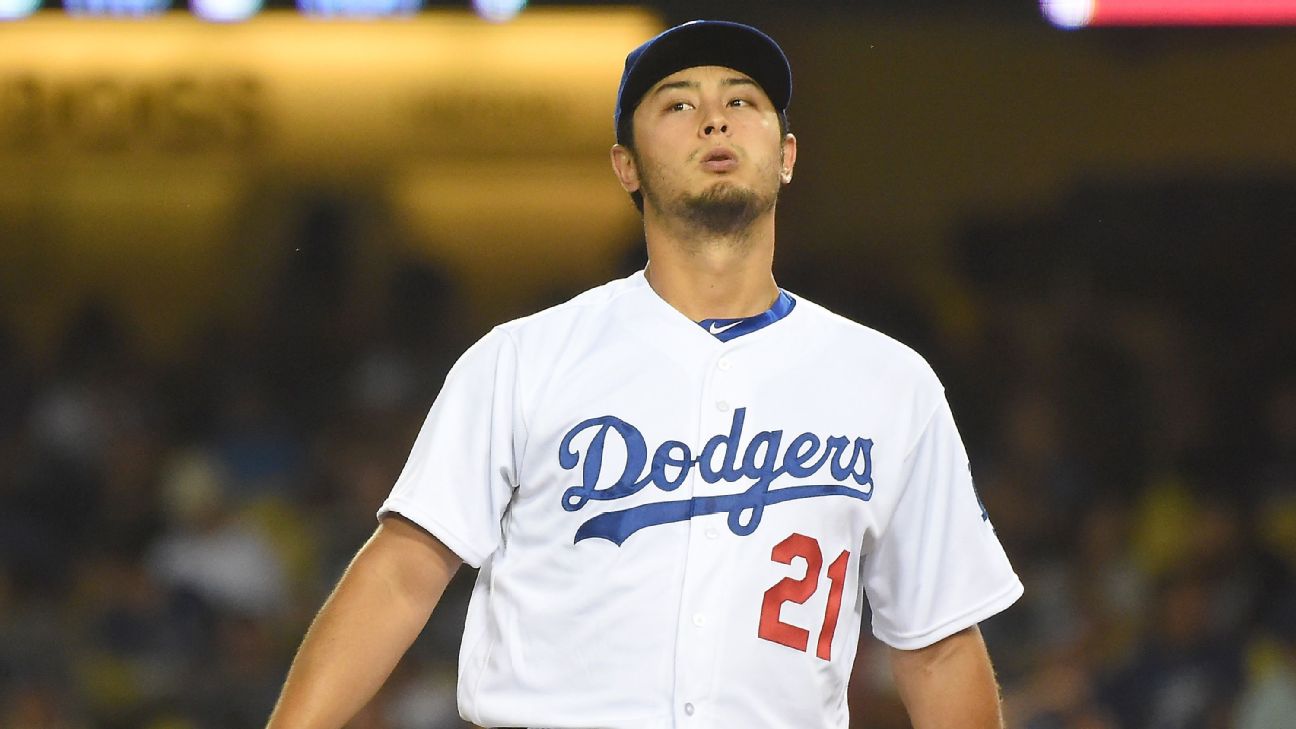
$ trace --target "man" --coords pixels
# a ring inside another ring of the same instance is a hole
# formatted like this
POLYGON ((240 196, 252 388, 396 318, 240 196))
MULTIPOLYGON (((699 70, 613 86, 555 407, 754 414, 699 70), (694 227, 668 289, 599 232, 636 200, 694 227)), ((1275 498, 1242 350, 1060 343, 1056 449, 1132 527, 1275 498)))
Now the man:
POLYGON ((997 687, 976 623, 1014 603, 1022 590, 974 493, 965 453, 937 378, 918 355, 892 340, 779 289, 772 276, 776 194, 793 176, 798 141, 785 130, 792 75, 782 50, 759 30, 738 24, 702 21, 671 28, 629 54, 618 95, 612 165, 620 182, 642 208, 649 262, 645 271, 587 292, 564 304, 498 327, 467 351, 451 371, 368 541, 307 633, 270 725, 275 729, 339 727, 372 696, 423 626, 461 560, 480 568, 463 635, 458 695, 464 717, 487 727, 847 727, 846 689, 867 594, 875 634, 890 645, 896 682, 916 728, 1001 726, 997 687))

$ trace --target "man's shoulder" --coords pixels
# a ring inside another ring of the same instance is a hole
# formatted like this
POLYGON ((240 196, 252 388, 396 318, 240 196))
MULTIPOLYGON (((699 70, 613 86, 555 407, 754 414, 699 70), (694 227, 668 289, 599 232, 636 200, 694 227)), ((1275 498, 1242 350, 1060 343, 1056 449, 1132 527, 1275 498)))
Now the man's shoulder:
POLYGON ((500 324, 496 328, 516 337, 524 337, 547 332, 557 328, 569 327, 576 321, 592 316, 606 316, 619 304, 631 296, 645 285, 641 272, 620 279, 616 279, 584 291, 560 303, 539 310, 533 313, 500 324))
POLYGON ((804 328, 857 358, 862 357, 874 362, 885 361, 894 366, 913 369, 920 372, 930 372, 931 368, 926 359, 912 347, 894 337, 841 314, 795 293, 789 292, 797 301, 797 308, 804 322, 804 328))

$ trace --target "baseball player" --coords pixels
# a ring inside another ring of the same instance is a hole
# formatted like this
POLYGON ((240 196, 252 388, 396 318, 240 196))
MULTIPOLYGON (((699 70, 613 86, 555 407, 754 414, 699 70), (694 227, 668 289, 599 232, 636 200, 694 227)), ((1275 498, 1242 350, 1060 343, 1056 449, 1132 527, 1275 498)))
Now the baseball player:
POLYGON ((867 599, 874 634, 890 647, 897 687, 916 728, 986 729, 1001 726, 997 687, 977 623, 1011 605, 1023 591, 975 494, 965 451, 939 382, 923 358, 897 342, 777 286, 772 275, 777 194, 793 177, 798 142, 785 125, 792 84, 787 57, 771 38, 744 24, 699 20, 667 30, 628 54, 616 102, 615 175, 642 210, 649 262, 645 270, 489 332, 454 364, 367 542, 307 633, 270 724, 275 729, 339 727, 368 701, 427 621, 446 584, 463 561, 479 569, 463 633, 457 698, 463 717, 485 727, 617 728, 848 727, 846 690, 867 599))

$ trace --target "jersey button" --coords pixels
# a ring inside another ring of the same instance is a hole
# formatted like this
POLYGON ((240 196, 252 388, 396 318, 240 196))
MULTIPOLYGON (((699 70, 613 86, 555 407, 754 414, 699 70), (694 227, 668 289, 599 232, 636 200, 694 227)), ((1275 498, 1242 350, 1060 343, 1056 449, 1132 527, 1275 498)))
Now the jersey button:
POLYGON ((719 534, 717 530, 713 528, 708 528, 705 533, 705 536, 709 539, 714 539, 718 538, 719 534))
POLYGON ((727 412, 730 407, 727 401, 721 400, 716 403, 716 407, 719 411, 723 412, 727 412))
POLYGON ((684 703, 684 711, 686 715, 691 716, 694 714, 695 709, 693 703, 684 703))
POLYGON ((725 358, 720 358, 717 363, 717 367, 722 371, 727 371, 731 369, 732 365, 731 361, 725 358))
POLYGON ((699 613, 693 616, 692 620, 695 626, 701 627, 705 625, 705 617, 703 614, 699 613))

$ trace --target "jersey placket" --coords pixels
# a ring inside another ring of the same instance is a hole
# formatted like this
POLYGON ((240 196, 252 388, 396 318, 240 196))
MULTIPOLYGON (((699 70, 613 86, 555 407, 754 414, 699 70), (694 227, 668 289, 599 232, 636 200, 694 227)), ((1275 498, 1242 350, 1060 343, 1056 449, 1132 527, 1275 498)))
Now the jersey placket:
MULTIPOLYGON (((720 621, 727 619, 731 609, 727 600, 733 569, 726 569, 726 559, 736 538, 728 529, 726 512, 693 517, 689 522, 688 541, 677 632, 674 715, 676 727, 715 727, 719 716, 714 703, 714 684, 724 631, 720 621)), ((716 435, 729 433, 742 390, 731 347, 724 347, 708 356, 703 365, 707 371, 700 397, 697 438, 691 447, 699 459, 708 440, 716 435)), ((706 483, 698 466, 689 479, 691 497, 716 495, 742 489, 742 483, 706 483)))

